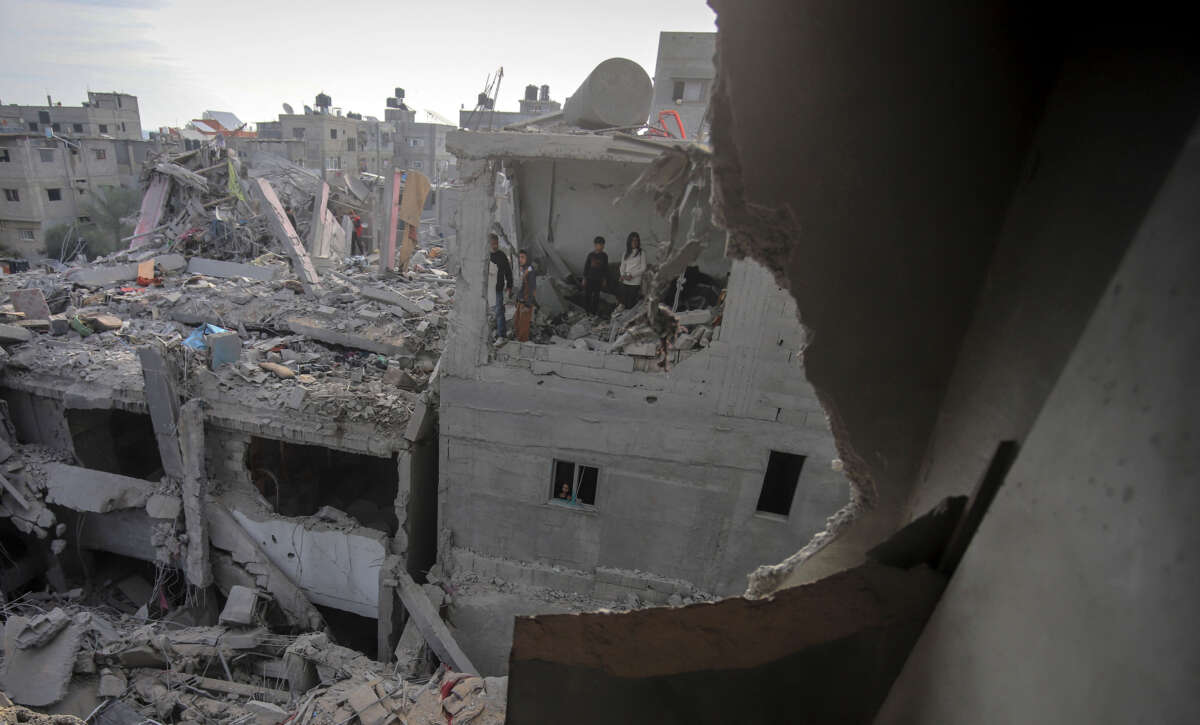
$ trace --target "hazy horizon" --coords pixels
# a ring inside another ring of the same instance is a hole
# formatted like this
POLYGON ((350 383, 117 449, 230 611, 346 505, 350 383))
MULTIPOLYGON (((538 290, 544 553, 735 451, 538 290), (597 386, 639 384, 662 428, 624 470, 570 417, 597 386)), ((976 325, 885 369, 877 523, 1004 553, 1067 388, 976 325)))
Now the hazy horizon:
POLYGON ((0 21, 21 31, 0 50, 0 103, 42 106, 48 94, 64 105, 79 105, 91 91, 120 91, 138 96, 143 130, 184 125, 207 110, 232 112, 249 124, 276 119, 286 101, 299 113, 322 91, 343 111, 383 117, 385 99, 401 86, 419 121, 429 120, 422 111, 428 108, 456 122, 459 107, 473 108, 488 76, 505 68, 496 110, 515 110, 527 84, 550 85, 552 99, 563 101, 598 63, 610 57, 626 57, 642 65, 653 77, 660 31, 714 32, 716 16, 703 0, 665 0, 653 4, 621 0, 570 8, 558 3, 534 0, 501 15, 499 5, 472 0, 428 5, 403 2, 379 8, 358 0, 331 7, 271 0, 247 6, 220 0, 204 4, 134 0, 51 0, 35 3, 0 0, 0 21))

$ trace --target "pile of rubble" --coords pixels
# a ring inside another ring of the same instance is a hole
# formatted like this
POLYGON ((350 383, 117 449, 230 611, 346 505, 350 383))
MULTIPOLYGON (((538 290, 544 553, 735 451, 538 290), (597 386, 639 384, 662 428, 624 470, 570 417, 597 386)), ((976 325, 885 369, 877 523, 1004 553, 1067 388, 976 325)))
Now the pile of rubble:
MULTIPOLYGON (((153 722, 279 725, 284 722, 345 724, 356 720, 363 725, 473 723, 480 725, 504 722, 507 678, 484 678, 439 667, 432 676, 405 678, 397 670, 333 642, 323 632, 291 636, 273 634, 256 619, 255 599, 231 595, 217 626, 180 626, 168 621, 150 621, 85 601, 78 589, 71 598, 29 594, 4 606, 3 660, 0 666, 0 718, 15 704, 57 712, 70 712, 90 722, 130 725, 153 722)), ((23 710, 13 722, 25 722, 33 713, 23 710)))
POLYGON ((129 249, 88 264, 38 266, 28 271, 0 277, 0 294, 10 298, 0 309, 0 343, 10 349, 0 355, 7 376, 52 371, 87 382, 102 380, 116 389, 141 387, 135 348, 152 342, 180 352, 189 371, 209 370, 219 386, 237 398, 257 400, 265 406, 388 425, 403 423, 430 382, 448 334, 446 321, 453 301, 454 278, 445 271, 446 255, 439 245, 417 249, 407 261, 407 274, 379 273, 371 258, 345 256, 343 228, 331 223, 333 210, 352 211, 360 193, 349 186, 334 192, 311 172, 262 154, 246 178, 233 151, 209 147, 147 163, 147 191, 138 228, 153 224, 149 231, 135 234, 129 249), (308 249, 321 250, 329 256, 310 256, 308 249))

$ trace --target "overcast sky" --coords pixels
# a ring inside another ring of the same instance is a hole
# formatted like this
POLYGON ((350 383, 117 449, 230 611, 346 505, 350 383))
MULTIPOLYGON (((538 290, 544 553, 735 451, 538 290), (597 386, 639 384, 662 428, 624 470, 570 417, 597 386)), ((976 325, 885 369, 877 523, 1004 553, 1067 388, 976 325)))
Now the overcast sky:
POLYGON ((526 84, 550 84, 552 99, 563 101, 598 63, 610 57, 629 57, 653 75, 659 31, 715 31, 714 14, 703 0, 508 0, 452 0, 377 2, 354 0, 242 0, 236 3, 225 0, 0 0, 0 22, 5 38, 0 45, 0 103, 44 104, 47 93, 65 105, 79 105, 89 90, 129 92, 139 97, 143 129, 182 125, 209 109, 234 112, 243 122, 273 121, 286 101, 299 111, 323 90, 340 108, 382 118, 385 100, 397 86, 406 89, 408 106, 418 110, 417 121, 429 120, 422 111, 429 108, 454 120, 461 105, 471 109, 488 76, 504 66, 497 110, 516 110, 526 84))

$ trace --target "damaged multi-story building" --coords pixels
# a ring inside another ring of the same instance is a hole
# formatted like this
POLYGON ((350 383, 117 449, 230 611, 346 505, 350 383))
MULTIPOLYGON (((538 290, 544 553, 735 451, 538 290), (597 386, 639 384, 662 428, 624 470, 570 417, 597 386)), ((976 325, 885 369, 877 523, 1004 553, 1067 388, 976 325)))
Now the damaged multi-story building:
MULTIPOLYGON (((1195 525, 1197 311, 1200 66, 1183 25, 1138 9, 1083 16, 994 3, 964 8, 714 0, 721 32, 709 112, 712 147, 667 140, 642 116, 594 102, 586 80, 557 119, 497 133, 459 131, 447 139, 466 181, 454 246, 390 244, 378 266, 340 258, 330 224, 354 191, 274 161, 250 163, 225 148, 157 160, 143 209, 159 209, 149 239, 100 264, 5 277, 0 454, 5 632, 0 685, 19 706, 67 705, 91 722, 346 723, 539 722, 1190 722, 1196 719, 1195 525), (629 231, 639 231, 653 264, 629 309, 602 295, 599 316, 577 310, 583 254, 602 235, 614 263, 629 231), (506 255, 525 250, 540 278, 529 340, 491 340, 496 284, 488 234, 506 255)), ((389 232, 422 204, 396 174, 387 211, 389 232)), ((648 102, 649 82, 625 61, 596 69, 622 74, 648 102)), ((33 718, 0 695, 0 717, 33 718)))
POLYGON ((49 103, 44 106, 0 105, 0 190, 0 245, 21 256, 34 257, 44 250, 45 232, 53 226, 90 222, 87 204, 110 188, 135 186, 150 144, 143 142, 137 96, 114 92, 89 92, 87 101, 76 107, 49 103))
MULTIPOLYGON (((459 227, 456 333, 449 342, 441 369, 439 559, 458 585, 450 616, 464 648, 484 671, 500 672, 506 667, 513 614, 571 611, 612 602, 666 604, 731 594, 744 589, 746 572, 802 548, 849 498, 827 421, 802 373, 804 335, 789 297, 756 262, 726 259, 724 233, 708 222, 708 161, 703 149, 563 124, 517 131, 451 133, 448 143, 474 184, 463 193, 459 227), (620 259, 627 234, 638 231, 656 278, 646 286, 654 308, 663 295, 685 329, 663 353, 656 337, 635 331, 646 304, 603 321, 583 316, 566 280, 580 277, 595 236, 610 239, 611 259, 620 259), (548 335, 492 348, 489 319, 498 269, 488 261, 488 233, 493 231, 528 255, 540 271, 538 298, 548 335), (565 480, 575 494, 568 503, 558 495, 565 480), (666 175, 664 192, 645 179, 666 175), (663 193, 680 196, 664 212, 663 193)), ((644 119, 650 106, 648 82, 629 91, 642 94, 633 115, 644 119)), ((587 113, 568 104, 566 113, 588 126, 587 113)), ((592 76, 609 73, 610 60, 592 76)))

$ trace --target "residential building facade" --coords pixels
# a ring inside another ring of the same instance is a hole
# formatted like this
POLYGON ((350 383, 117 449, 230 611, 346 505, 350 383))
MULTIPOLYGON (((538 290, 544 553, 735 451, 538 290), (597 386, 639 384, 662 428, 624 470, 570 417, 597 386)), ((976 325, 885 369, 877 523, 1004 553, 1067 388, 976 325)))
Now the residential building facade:
POLYGON ((118 93, 89 93, 89 101, 79 107, 53 106, 0 106, 0 241, 0 245, 13 254, 35 257, 43 253, 45 231, 57 225, 88 222, 88 200, 110 187, 135 187, 149 144, 143 141, 136 96, 118 93))
MULTIPOLYGON (((708 136, 704 120, 715 75, 714 57, 715 53, 716 33, 683 32, 661 32, 654 78, 654 95, 650 123, 657 124, 659 112, 673 110, 677 112, 689 139, 703 140, 708 136)), ((673 122, 667 121, 667 128, 673 133, 677 133, 673 122)))

